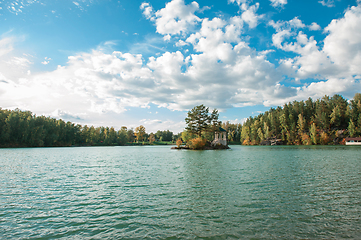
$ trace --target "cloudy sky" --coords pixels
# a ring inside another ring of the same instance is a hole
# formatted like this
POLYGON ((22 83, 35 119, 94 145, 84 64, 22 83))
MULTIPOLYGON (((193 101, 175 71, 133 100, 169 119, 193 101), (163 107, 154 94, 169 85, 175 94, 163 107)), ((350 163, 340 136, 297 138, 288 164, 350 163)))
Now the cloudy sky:
POLYGON ((130 0, 0 0, 0 107, 4 109, 16 109, 29 110, 38 115, 45 115, 78 123, 99 126, 113 126, 118 130, 121 126, 134 127, 143 124, 148 132, 168 129, 177 133, 185 127, 184 119, 188 110, 200 104, 219 109, 221 120, 237 123, 248 117, 293 100, 305 100, 309 97, 316 99, 325 95, 341 94, 350 100, 356 92, 361 92, 361 0, 201 0, 152 0, 146 1, 130 0))

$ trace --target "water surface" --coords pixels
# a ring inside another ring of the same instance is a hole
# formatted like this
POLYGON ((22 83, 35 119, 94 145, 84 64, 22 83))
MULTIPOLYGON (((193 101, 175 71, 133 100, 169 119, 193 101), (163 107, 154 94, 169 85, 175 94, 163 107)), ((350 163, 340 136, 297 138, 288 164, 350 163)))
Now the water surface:
POLYGON ((142 238, 165 239, 332 239, 360 238, 361 234, 361 148, 345 146, 289 147, 260 147, 232 146, 232 150, 214 151, 187 151, 170 150, 168 146, 141 147, 104 147, 0 149, 0 239, 137 239, 142 238))

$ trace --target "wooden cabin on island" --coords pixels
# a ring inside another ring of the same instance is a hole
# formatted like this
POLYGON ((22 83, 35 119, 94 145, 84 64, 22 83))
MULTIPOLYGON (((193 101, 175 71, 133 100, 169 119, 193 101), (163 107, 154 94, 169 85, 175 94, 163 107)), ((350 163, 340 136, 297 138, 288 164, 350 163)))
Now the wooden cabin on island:
POLYGON ((212 140, 212 145, 214 146, 218 145, 222 145, 226 146, 228 145, 227 142, 227 131, 224 129, 220 127, 215 132, 215 137, 213 141, 212 140))
POLYGON ((345 144, 348 145, 360 145, 361 147, 361 137, 355 137, 351 138, 351 137, 349 138, 345 138, 345 144))

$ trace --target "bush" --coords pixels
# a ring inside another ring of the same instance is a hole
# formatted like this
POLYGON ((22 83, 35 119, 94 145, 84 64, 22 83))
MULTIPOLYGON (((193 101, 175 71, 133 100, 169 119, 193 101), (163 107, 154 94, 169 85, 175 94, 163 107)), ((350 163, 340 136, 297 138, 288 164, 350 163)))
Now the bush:
POLYGON ((199 137, 197 138, 191 139, 188 143, 190 149, 197 150, 203 149, 205 147, 206 143, 206 139, 203 139, 199 137))
POLYGON ((176 142, 177 147, 179 148, 182 144, 183 143, 181 139, 178 139, 176 142))

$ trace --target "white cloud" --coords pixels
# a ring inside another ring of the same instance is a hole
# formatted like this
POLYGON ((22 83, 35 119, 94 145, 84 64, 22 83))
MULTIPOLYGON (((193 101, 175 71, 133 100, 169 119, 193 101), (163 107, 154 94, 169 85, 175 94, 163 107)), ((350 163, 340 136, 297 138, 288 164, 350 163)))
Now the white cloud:
POLYGON ((10 37, 5 37, 0 40, 0 57, 9 53, 13 50, 13 47, 14 39, 10 37))
MULTIPOLYGON (((34 4, 38 4, 44 6, 48 5, 49 4, 47 0, 10 0, 6 1, 2 1, 2 2, 4 9, 6 9, 10 12, 17 15, 26 13, 25 9, 30 6, 34 4)), ((67 1, 67 3, 71 5, 69 6, 73 6, 75 5, 78 9, 82 11, 92 3, 95 1, 89 0, 80 0, 78 1, 67 1)), ((53 15, 56 11, 52 10, 53 15)), ((66 4, 65 1, 64 4, 66 4)), ((1 6, 0 9, 2 9, 1 6)))
POLYGON ((314 31, 321 30, 321 28, 317 23, 313 22, 309 27, 310 30, 314 31))
MULTIPOLYGON (((241 102, 247 103, 262 102, 262 97, 258 99, 249 99, 249 95, 244 94, 246 89, 259 92, 258 97, 262 96, 262 92, 269 91, 280 76, 276 72, 273 65, 266 61, 264 55, 258 55, 245 45, 241 43, 233 47, 221 41, 217 47, 221 50, 214 54, 209 51, 192 54, 190 58, 185 58, 181 52, 167 52, 160 56, 150 58, 148 62, 144 61, 141 55, 134 55, 127 53, 115 52, 108 54, 95 50, 90 53, 83 53, 70 57, 67 66, 60 66, 52 72, 41 73, 25 76, 23 81, 16 83, 12 81, 8 83, 2 83, 5 90, 0 99, 6 108, 22 102, 26 108, 51 113, 58 108, 70 118, 75 113, 84 112, 84 114, 105 114, 109 112, 122 113, 129 107, 147 107, 149 103, 175 110, 182 110, 191 108, 196 103, 204 103, 212 107, 225 108, 241 102), (224 57, 224 46, 234 59, 226 64, 218 61, 220 59, 227 61, 227 53, 224 57), (186 66, 185 72, 181 69, 186 66)), ((229 39, 226 31, 218 36, 222 39, 229 39)), ((217 27, 211 31, 218 31, 217 27)))
POLYGON ((171 35, 167 34, 169 35, 166 35, 163 37, 164 41, 170 41, 171 37, 171 35))
POLYGON ((284 30, 289 30, 302 28, 306 27, 300 19, 297 18, 299 17, 296 17, 289 21, 280 21, 274 22, 272 19, 269 23, 269 25, 273 27, 277 32, 284 30))
POLYGON ((351 75, 361 74, 361 27, 360 29, 361 21, 361 7, 360 5, 356 7, 353 7, 346 12, 343 18, 337 20, 333 20, 324 30, 330 34, 324 39, 324 46, 323 50, 335 64, 343 68, 351 75))
POLYGON ((51 58, 45 57, 43 62, 40 62, 44 65, 45 65, 49 64, 50 60, 53 60, 51 58))
POLYGON ((337 75, 340 69, 336 66, 334 66, 325 53, 319 49, 316 42, 313 37, 308 38, 303 32, 299 32, 296 38, 296 42, 289 43, 285 43, 282 47, 283 50, 297 53, 300 55, 292 59, 285 59, 281 61, 282 64, 280 69, 281 69, 291 77, 305 79, 309 77, 315 77, 315 75, 323 76, 320 78, 326 78, 329 76, 337 75))
POLYGON ((334 7, 334 0, 328 0, 324 1, 326 0, 322 0, 318 2, 320 3, 324 6, 329 7, 334 7))
POLYGON ((257 11, 259 7, 259 3, 254 4, 256 5, 249 6, 245 3, 244 2, 241 6, 241 8, 243 12, 241 16, 245 23, 246 22, 249 26, 251 28, 255 28, 258 24, 259 19, 263 18, 263 15, 257 15, 256 12, 257 11))
POLYGON ((13 57, 8 63, 8 64, 13 65, 15 65, 19 67, 27 67, 31 64, 33 63, 28 59, 25 57, 13 57))
POLYGON ((230 3, 236 3, 240 6, 244 3, 251 2, 251 0, 229 0, 230 3))
MULTIPOLYGON (((297 17, 287 21, 268 22, 276 30, 272 37, 273 49, 259 52, 247 44, 247 29, 256 27, 263 16, 257 15, 258 3, 250 6, 250 1, 242 0, 229 1, 240 6, 240 14, 233 17, 198 18, 195 14, 200 11, 196 1, 186 5, 183 0, 174 0, 158 11, 154 11, 149 3, 142 3, 141 8, 145 17, 155 23, 158 33, 164 35, 154 40, 149 40, 133 52, 141 52, 145 46, 157 49, 158 53, 147 59, 142 55, 115 51, 110 53, 108 46, 114 42, 107 42, 91 52, 79 53, 69 57, 68 63, 49 72, 27 74, 32 61, 32 57, 24 55, 18 56, 13 55, 13 40, 9 38, 0 39, 0 59, 8 65, 0 66, 0 101, 3 107, 21 106, 25 109, 80 121, 96 115, 117 116, 124 114, 132 107, 148 108, 153 105, 174 110, 187 110, 198 104, 204 104, 212 108, 222 109, 263 104, 267 106, 279 105, 289 101, 306 99, 310 96, 315 98, 328 94, 353 91, 360 88, 359 80, 354 75, 360 76, 361 57, 361 14, 360 7, 352 7, 346 11, 344 17, 333 21, 325 29, 326 37, 321 45, 311 36, 307 36, 306 26, 311 30, 321 30, 317 22, 307 26, 297 17), (286 58, 281 58, 277 67, 268 60, 267 53, 274 51, 291 52, 286 58), (158 47, 164 40, 169 41, 179 48, 186 47, 189 52, 177 50, 170 52, 158 47), (8 68, 11 64, 24 71, 15 76, 10 74, 8 68), (285 80, 297 82, 293 87, 284 85, 285 80), (314 78, 313 82, 302 82, 310 78, 314 78)), ((166 129, 167 123, 172 130, 178 123, 181 130, 185 123, 168 120, 148 119, 142 121, 148 125, 147 130, 166 129)), ((272 1, 284 5, 288 1, 272 1)), ((46 57, 42 63, 48 63, 51 59, 46 57)), ((139 125, 138 120, 133 123, 139 125)))
POLYGON ((287 0, 269 0, 271 1, 271 5, 274 7, 282 7, 287 4, 287 0))
POLYGON ((172 35, 184 33, 188 32, 191 28, 197 24, 200 20, 194 13, 199 10, 199 6, 197 2, 193 2, 188 5, 184 4, 184 0, 173 0, 166 4, 165 8, 162 9, 154 13, 152 7, 147 3, 143 3, 141 6, 144 15, 149 19, 155 22, 157 30, 157 32, 163 35, 172 35))
POLYGON ((258 21, 264 17, 264 15, 257 15, 256 13, 259 7, 259 3, 253 4, 255 5, 250 5, 251 2, 252 4, 252 0, 229 0, 230 3, 237 3, 237 4, 242 12, 241 16, 242 20, 248 24, 249 26, 249 28, 254 28, 258 25, 258 21))
POLYGON ((152 20, 152 22, 155 18, 154 17, 154 11, 152 7, 149 3, 145 2, 143 2, 140 7, 141 10, 143 10, 143 14, 146 18, 152 20))
MULTIPOLYGON (((361 6, 353 7, 346 11, 344 17, 333 21, 325 28, 325 32, 329 34, 324 40, 324 44, 322 50, 318 47, 316 42, 313 37, 308 38, 306 34, 299 32, 294 39, 287 39, 288 42, 284 42, 286 39, 281 37, 282 31, 274 35, 274 45, 285 51, 295 52, 300 55, 292 59, 285 59, 281 61, 285 71, 290 70, 289 74, 294 71, 296 72, 293 76, 298 78, 317 77, 323 79, 329 79, 333 77, 348 78, 352 76, 361 74, 361 70, 359 66, 361 66, 361 30, 359 27, 361 23, 361 6), (280 38, 276 39, 277 35, 280 38)), ((295 33, 287 32, 291 35, 295 35, 295 33)))
POLYGON ((84 120, 78 115, 87 115, 85 114, 80 114, 76 115, 65 111, 59 110, 61 109, 56 109, 55 111, 50 114, 50 116, 57 119, 61 119, 69 121, 75 121, 84 120))
POLYGON ((30 66, 33 62, 31 60, 33 56, 25 54, 17 55, 14 49, 17 43, 24 39, 21 37, 15 37, 11 36, 7 37, 0 38, 0 72, 9 79, 16 79, 20 78, 28 71, 30 66))
POLYGON ((329 33, 324 40, 323 48, 319 47, 313 36, 309 37, 301 31, 296 30, 304 24, 297 23, 292 25, 299 27, 292 29, 289 23, 279 22, 270 24, 275 27, 277 33, 273 35, 273 42, 275 46, 285 51, 293 52, 298 55, 293 58, 283 59, 280 61, 281 65, 278 69, 289 77, 298 80, 314 78, 314 82, 301 88, 297 88, 297 98, 305 99, 301 97, 313 96, 317 98, 325 94, 330 95, 337 93, 350 93, 355 91, 355 89, 360 89, 360 80, 356 77, 361 74, 360 65, 361 67, 361 30, 359 27, 361 23, 361 6, 352 7, 346 11, 344 17, 332 21, 325 29, 325 33, 329 33))
POLYGON ((296 36, 297 34, 298 29, 307 27, 306 26, 306 25, 302 23, 303 22, 296 17, 289 21, 280 21, 274 22, 272 19, 269 23, 269 25, 273 27, 276 31, 276 32, 277 33, 273 34, 272 39, 273 45, 280 49, 285 50, 282 44, 283 42, 293 36, 296 36))
MULTIPOLYGON (((174 0, 166 5, 164 9, 156 12, 156 21, 158 32, 163 32, 165 36, 171 35, 166 26, 176 16, 180 17, 175 23, 176 33, 183 33, 183 26, 197 22, 201 22, 201 28, 188 36, 185 41, 178 41, 181 45, 190 44, 195 51, 188 56, 184 56, 180 51, 170 52, 165 52, 161 55, 145 59, 140 55, 118 52, 107 54, 100 48, 89 53, 82 53, 69 57, 69 62, 64 66, 60 66, 52 72, 34 74, 23 77, 27 80, 20 83, 13 82, 15 89, 21 89, 29 94, 13 94, 11 88, 3 96, 11 100, 6 103, 10 105, 16 102, 25 102, 29 109, 42 109, 50 113, 57 109, 69 114, 80 112, 87 114, 108 114, 112 112, 120 114, 130 107, 146 107, 152 104, 174 110, 185 110, 202 103, 213 108, 223 109, 234 106, 243 106, 263 103, 267 100, 282 99, 296 94, 296 90, 286 87, 279 83, 283 76, 267 59, 267 55, 263 52, 258 53, 247 44, 241 37, 246 19, 250 27, 256 24, 242 16, 237 16, 226 19, 217 18, 209 19, 200 19, 194 16, 194 12, 199 8, 197 4, 184 5, 184 1, 174 0), (181 24, 182 19, 190 19, 181 24), (163 26, 163 31, 159 30, 158 26, 163 26), (166 24, 160 24, 164 19, 166 24)), ((252 9, 254 13, 259 5, 255 5, 250 8, 243 6, 245 11, 252 9)), ((293 19, 288 25, 301 25, 297 19, 293 19)))
POLYGON ((176 44, 177 47, 182 47, 187 45, 190 44, 182 40, 179 40, 176 44))

